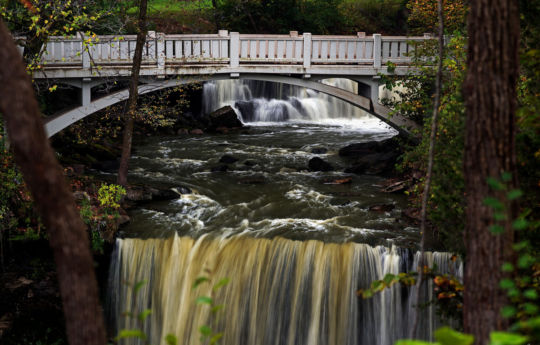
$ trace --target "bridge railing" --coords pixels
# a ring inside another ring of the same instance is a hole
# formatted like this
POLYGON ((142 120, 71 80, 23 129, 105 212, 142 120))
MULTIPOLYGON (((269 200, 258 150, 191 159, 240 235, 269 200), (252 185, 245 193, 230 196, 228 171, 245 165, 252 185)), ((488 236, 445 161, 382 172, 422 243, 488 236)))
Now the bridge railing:
MULTIPOLYGON (((192 35, 168 35, 161 33, 149 32, 143 52, 143 65, 155 65, 159 69, 164 69, 166 65, 193 64, 213 64, 228 65, 233 68, 249 64, 283 64, 302 65, 307 68, 313 65, 365 65, 377 68, 390 61, 396 64, 409 64, 414 46, 411 42, 424 40, 430 37, 418 37, 384 36, 377 34, 370 36, 360 33, 355 36, 322 36, 305 33, 300 35, 294 30, 288 35, 262 35, 242 34, 220 30, 218 34, 192 35)), ((136 35, 116 36, 112 35, 86 36, 79 34, 73 37, 51 37, 44 48, 43 61, 45 68, 71 67, 78 66, 84 68, 95 66, 130 65, 134 54, 136 41, 136 35)))

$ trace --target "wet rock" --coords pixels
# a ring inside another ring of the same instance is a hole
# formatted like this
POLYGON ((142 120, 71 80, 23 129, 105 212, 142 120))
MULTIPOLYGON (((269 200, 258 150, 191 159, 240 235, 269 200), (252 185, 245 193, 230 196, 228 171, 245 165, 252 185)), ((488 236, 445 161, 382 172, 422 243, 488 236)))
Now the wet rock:
POLYGON ((388 212, 394 209, 395 207, 395 205, 391 204, 381 204, 377 205, 373 205, 369 207, 369 211, 380 212, 388 212))
POLYGON ((316 154, 325 154, 329 151, 327 150, 329 149, 322 147, 318 148, 313 148, 311 151, 311 153, 316 154))
POLYGON ((221 157, 219 161, 220 163, 231 164, 237 162, 239 159, 227 154, 221 157))
POLYGON ((332 171, 335 169, 332 165, 318 157, 314 157, 309 160, 308 165, 308 169, 311 171, 332 171))
POLYGON ((399 150, 399 141, 395 138, 392 138, 381 141, 374 141, 359 143, 354 143, 340 149, 338 154, 343 157, 359 157, 370 154, 384 152, 388 152, 392 151, 399 150))
POLYGON ((190 134, 196 135, 200 135, 204 134, 203 130, 199 129, 192 129, 190 132, 190 134))
POLYGON ((386 140, 352 144, 345 147, 339 150, 339 155, 343 157, 355 159, 352 164, 344 172, 359 174, 367 174, 388 176, 393 174, 397 159, 402 152, 397 139, 392 138, 386 140))
POLYGON ((179 135, 185 135, 189 134, 189 130, 185 128, 182 128, 178 129, 176 134, 179 135))
POLYGON ((255 166, 257 163, 253 161, 249 160, 246 160, 243 164, 246 166, 251 167, 255 166))
POLYGON ((248 101, 235 101, 235 106, 239 111, 243 119, 247 122, 253 121, 254 119, 255 110, 255 106, 254 102, 248 101))
POLYGON ((282 167, 279 172, 282 173, 290 173, 297 172, 299 169, 288 167, 282 167))
POLYGON ((128 186, 126 190, 126 196, 123 198, 127 201, 136 202, 138 203, 143 202, 155 201, 170 200, 178 199, 180 194, 171 189, 162 189, 153 187, 145 186, 128 186))
POLYGON ((214 131, 218 128, 222 127, 227 128, 239 128, 244 127, 242 123, 238 118, 237 114, 231 106, 225 106, 205 116, 205 119, 207 123, 207 130, 214 131))
POLYGON ((332 184, 336 185, 343 184, 347 184, 352 183, 352 177, 347 177, 347 178, 331 180, 327 180, 322 183, 327 184, 332 184))
POLYGON ((213 172, 226 172, 228 169, 228 165, 224 164, 220 164, 222 165, 215 166, 210 168, 210 171, 213 172))

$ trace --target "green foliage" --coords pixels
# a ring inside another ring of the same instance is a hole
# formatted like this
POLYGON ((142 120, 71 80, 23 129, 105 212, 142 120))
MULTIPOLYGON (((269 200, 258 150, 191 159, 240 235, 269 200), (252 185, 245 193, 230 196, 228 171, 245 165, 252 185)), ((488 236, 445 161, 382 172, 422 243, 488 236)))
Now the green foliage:
POLYGON ((345 31, 351 33, 359 32, 393 34, 403 33, 406 29, 405 0, 369 0, 359 1, 345 0, 339 5, 340 17, 342 18, 345 31))
MULTIPOLYGON (((437 4, 437 0, 409 0, 406 8, 410 11, 407 20, 410 30, 413 34, 432 33, 437 31, 438 23, 437 4)), ((443 13, 446 30, 447 32, 464 31, 466 24, 466 15, 468 9, 464 0, 443 0, 443 13)))
MULTIPOLYGON (((428 203, 428 219, 434 229, 437 238, 444 246, 445 250, 462 253, 464 252, 461 234, 464 228, 464 193, 463 162, 465 112, 462 91, 462 85, 466 71, 466 58, 465 53, 466 37, 456 33, 447 43, 443 65, 443 87, 439 112, 439 124, 437 129, 432 183, 428 203)), ((431 116, 433 105, 432 93, 435 78, 433 68, 426 65, 426 58, 419 58, 423 55, 435 57, 435 41, 418 45, 414 58, 414 63, 420 72, 403 78, 396 76, 382 78, 389 90, 397 90, 398 99, 388 99, 383 102, 393 108, 394 112, 402 114, 421 124, 421 141, 419 145, 411 147, 403 156, 399 168, 413 176, 414 184, 410 191, 412 206, 419 208, 424 184, 424 177, 427 170, 427 159, 431 126, 431 116)))
POLYGON ((120 207, 119 203, 122 199, 126 192, 125 188, 119 185, 112 184, 108 185, 104 183, 100 188, 98 192, 98 198, 100 205, 104 208, 105 212, 113 212, 120 207))
MULTIPOLYGON (((214 293, 229 283, 229 278, 221 278, 217 283, 212 286, 211 290, 211 296, 200 296, 196 298, 195 303, 197 304, 206 305, 210 308, 210 312, 213 316, 217 318, 218 312, 224 308, 224 306, 220 304, 215 304, 214 298, 212 297, 213 293, 214 293)), ((207 344, 211 345, 218 344, 218 342, 223 336, 223 332, 215 332, 210 326, 206 325, 202 325, 199 327, 199 331, 201 334, 201 342, 207 344)), ((196 289, 204 283, 210 283, 210 278, 202 276, 195 279, 192 289, 196 289)))

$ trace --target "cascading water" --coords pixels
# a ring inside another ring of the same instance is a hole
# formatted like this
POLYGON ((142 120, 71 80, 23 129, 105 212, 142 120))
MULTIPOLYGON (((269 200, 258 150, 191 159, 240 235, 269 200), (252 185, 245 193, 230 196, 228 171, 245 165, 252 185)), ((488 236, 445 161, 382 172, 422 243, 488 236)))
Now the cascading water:
MULTIPOLYGON (((410 251, 355 243, 337 244, 318 241, 294 241, 281 238, 267 239, 256 239, 243 236, 223 237, 203 236, 197 239, 174 236, 167 239, 118 239, 111 270, 110 282, 113 292, 110 303, 118 329, 131 329, 142 328, 152 344, 166 344, 164 337, 168 334, 176 334, 180 344, 201 344, 199 327, 207 325, 216 333, 224 332, 220 344, 231 345, 243 344, 264 345, 334 345, 391 345, 395 340, 407 337, 412 320, 408 314, 415 289, 405 289, 396 285, 370 299, 364 300, 355 295, 358 289, 368 287, 373 280, 380 279, 387 273, 396 273, 412 269, 419 259, 410 260, 410 251), (218 313, 210 313, 210 306, 195 302, 199 296, 212 296, 213 304, 224 306, 218 313), (136 317, 127 315, 137 315, 147 309, 153 312, 143 324, 136 317), (229 284, 219 289, 212 289, 222 278, 230 278, 229 284), (198 277, 207 277, 211 280, 192 288, 198 277), (140 290, 134 291, 134 283, 146 282, 140 290)), ((450 259, 450 253, 427 253, 427 265, 437 264, 441 271, 456 274, 460 267, 450 259)), ((419 335, 427 340, 438 325, 431 306, 421 313, 419 335)), ((126 344, 143 344, 142 340, 129 340, 126 344)), ((431 296, 424 294, 422 303, 431 296)))
MULTIPOLYGON (((226 80, 205 83, 203 87, 203 112, 208 113, 221 107, 227 105, 233 106, 239 114, 244 122, 250 123, 255 122, 270 122, 303 121, 321 122, 339 119, 361 119, 368 116, 364 111, 345 102, 330 96, 307 89, 283 84, 246 80, 226 80)), ((357 92, 357 83, 348 79, 326 79, 324 83, 355 93, 357 92)))
MULTIPOLYGON (((131 222, 122 232, 117 241, 111 264, 108 302, 111 324, 117 329, 143 329, 151 344, 166 344, 164 336, 174 333, 179 344, 200 345, 200 326, 207 325, 214 333, 224 332, 220 344, 231 345, 388 345, 409 335, 415 288, 392 287, 370 299, 362 300, 355 292, 387 274, 417 270, 419 255, 397 246, 414 246, 418 241, 418 231, 401 215, 407 201, 403 195, 382 192, 383 177, 343 173, 350 162, 336 154, 340 148, 351 143, 387 139, 397 133, 383 123, 346 103, 310 90, 278 84, 250 81, 218 81, 203 86, 203 111, 208 112, 228 104, 252 127, 248 132, 182 137, 148 138, 131 159, 131 181, 175 187, 184 185, 193 191, 174 200, 144 204, 130 212, 131 222), (322 157, 336 168, 332 172, 314 172, 307 169, 308 160, 315 156, 322 157), (215 315, 208 305, 195 303, 199 296, 211 296, 215 305, 224 305, 215 315), (224 155, 234 156, 236 162, 228 163, 226 172, 214 172, 224 155), (229 284, 215 291, 211 287, 224 278, 230 278, 229 284), (193 290, 194 283, 201 275, 210 279, 193 290), (152 311, 143 323, 136 316, 146 310, 152 311), (139 290, 134 287, 138 282, 145 282, 139 290)), ((426 265, 436 264, 440 271, 460 275, 460 268, 447 253, 427 253, 426 265)), ((432 304, 420 312, 419 336, 429 340, 438 323, 432 304)), ((356 93, 354 82, 338 79, 325 81, 356 93)), ((422 303, 433 298, 429 281, 421 290, 422 303)), ((122 339, 121 344, 147 344, 146 340, 122 339)))

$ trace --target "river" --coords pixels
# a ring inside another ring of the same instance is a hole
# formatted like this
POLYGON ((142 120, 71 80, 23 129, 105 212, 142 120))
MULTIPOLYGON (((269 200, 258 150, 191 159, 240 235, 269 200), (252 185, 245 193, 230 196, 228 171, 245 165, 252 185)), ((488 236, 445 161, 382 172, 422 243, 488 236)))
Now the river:
MULTIPOLYGON (((411 248, 418 240, 418 230, 404 221, 401 214, 406 205, 405 196, 380 191, 385 179, 379 176, 346 174, 342 171, 350 163, 336 153, 347 144, 391 138, 397 132, 361 110, 312 91, 269 83, 222 81, 203 85, 203 108, 206 112, 229 103, 235 107, 249 129, 227 134, 149 138, 137 147, 132 158, 130 174, 132 181, 177 188, 188 187, 192 192, 176 200, 149 203, 131 212, 132 221, 121 233, 112 259, 109 304, 110 318, 118 329, 142 328, 154 344, 165 344, 165 334, 176 334, 180 344, 201 344, 201 325, 212 335, 222 334, 221 344, 323 344, 390 345, 397 339, 407 336, 411 320, 411 297, 415 289, 403 289, 396 286, 370 300, 362 301, 355 293, 386 274, 413 271, 419 256, 411 248), (307 167, 309 159, 316 156, 328 162, 336 169, 329 172, 311 172, 307 167), (124 311, 141 312, 147 308, 153 312, 144 322, 122 315, 124 311), (211 297, 212 306, 222 305, 215 314, 209 305, 195 302, 202 296, 211 297), (210 279, 195 289, 191 288, 200 276, 210 279), (224 287, 213 289, 223 278, 229 281, 224 287), (140 290, 133 287, 140 281, 145 282, 140 290), (374 210, 377 205, 385 205, 384 210, 374 210), (220 162, 226 155, 230 163, 220 162), (350 178, 350 183, 335 183, 350 178)), ((447 253, 429 253, 428 261, 449 272, 460 270, 447 253)), ((428 340, 437 322, 431 306, 421 314, 421 335, 428 340)), ((355 91, 354 82, 331 79, 328 83, 355 91)), ((427 288, 422 299, 430 299, 430 292, 427 288)))

